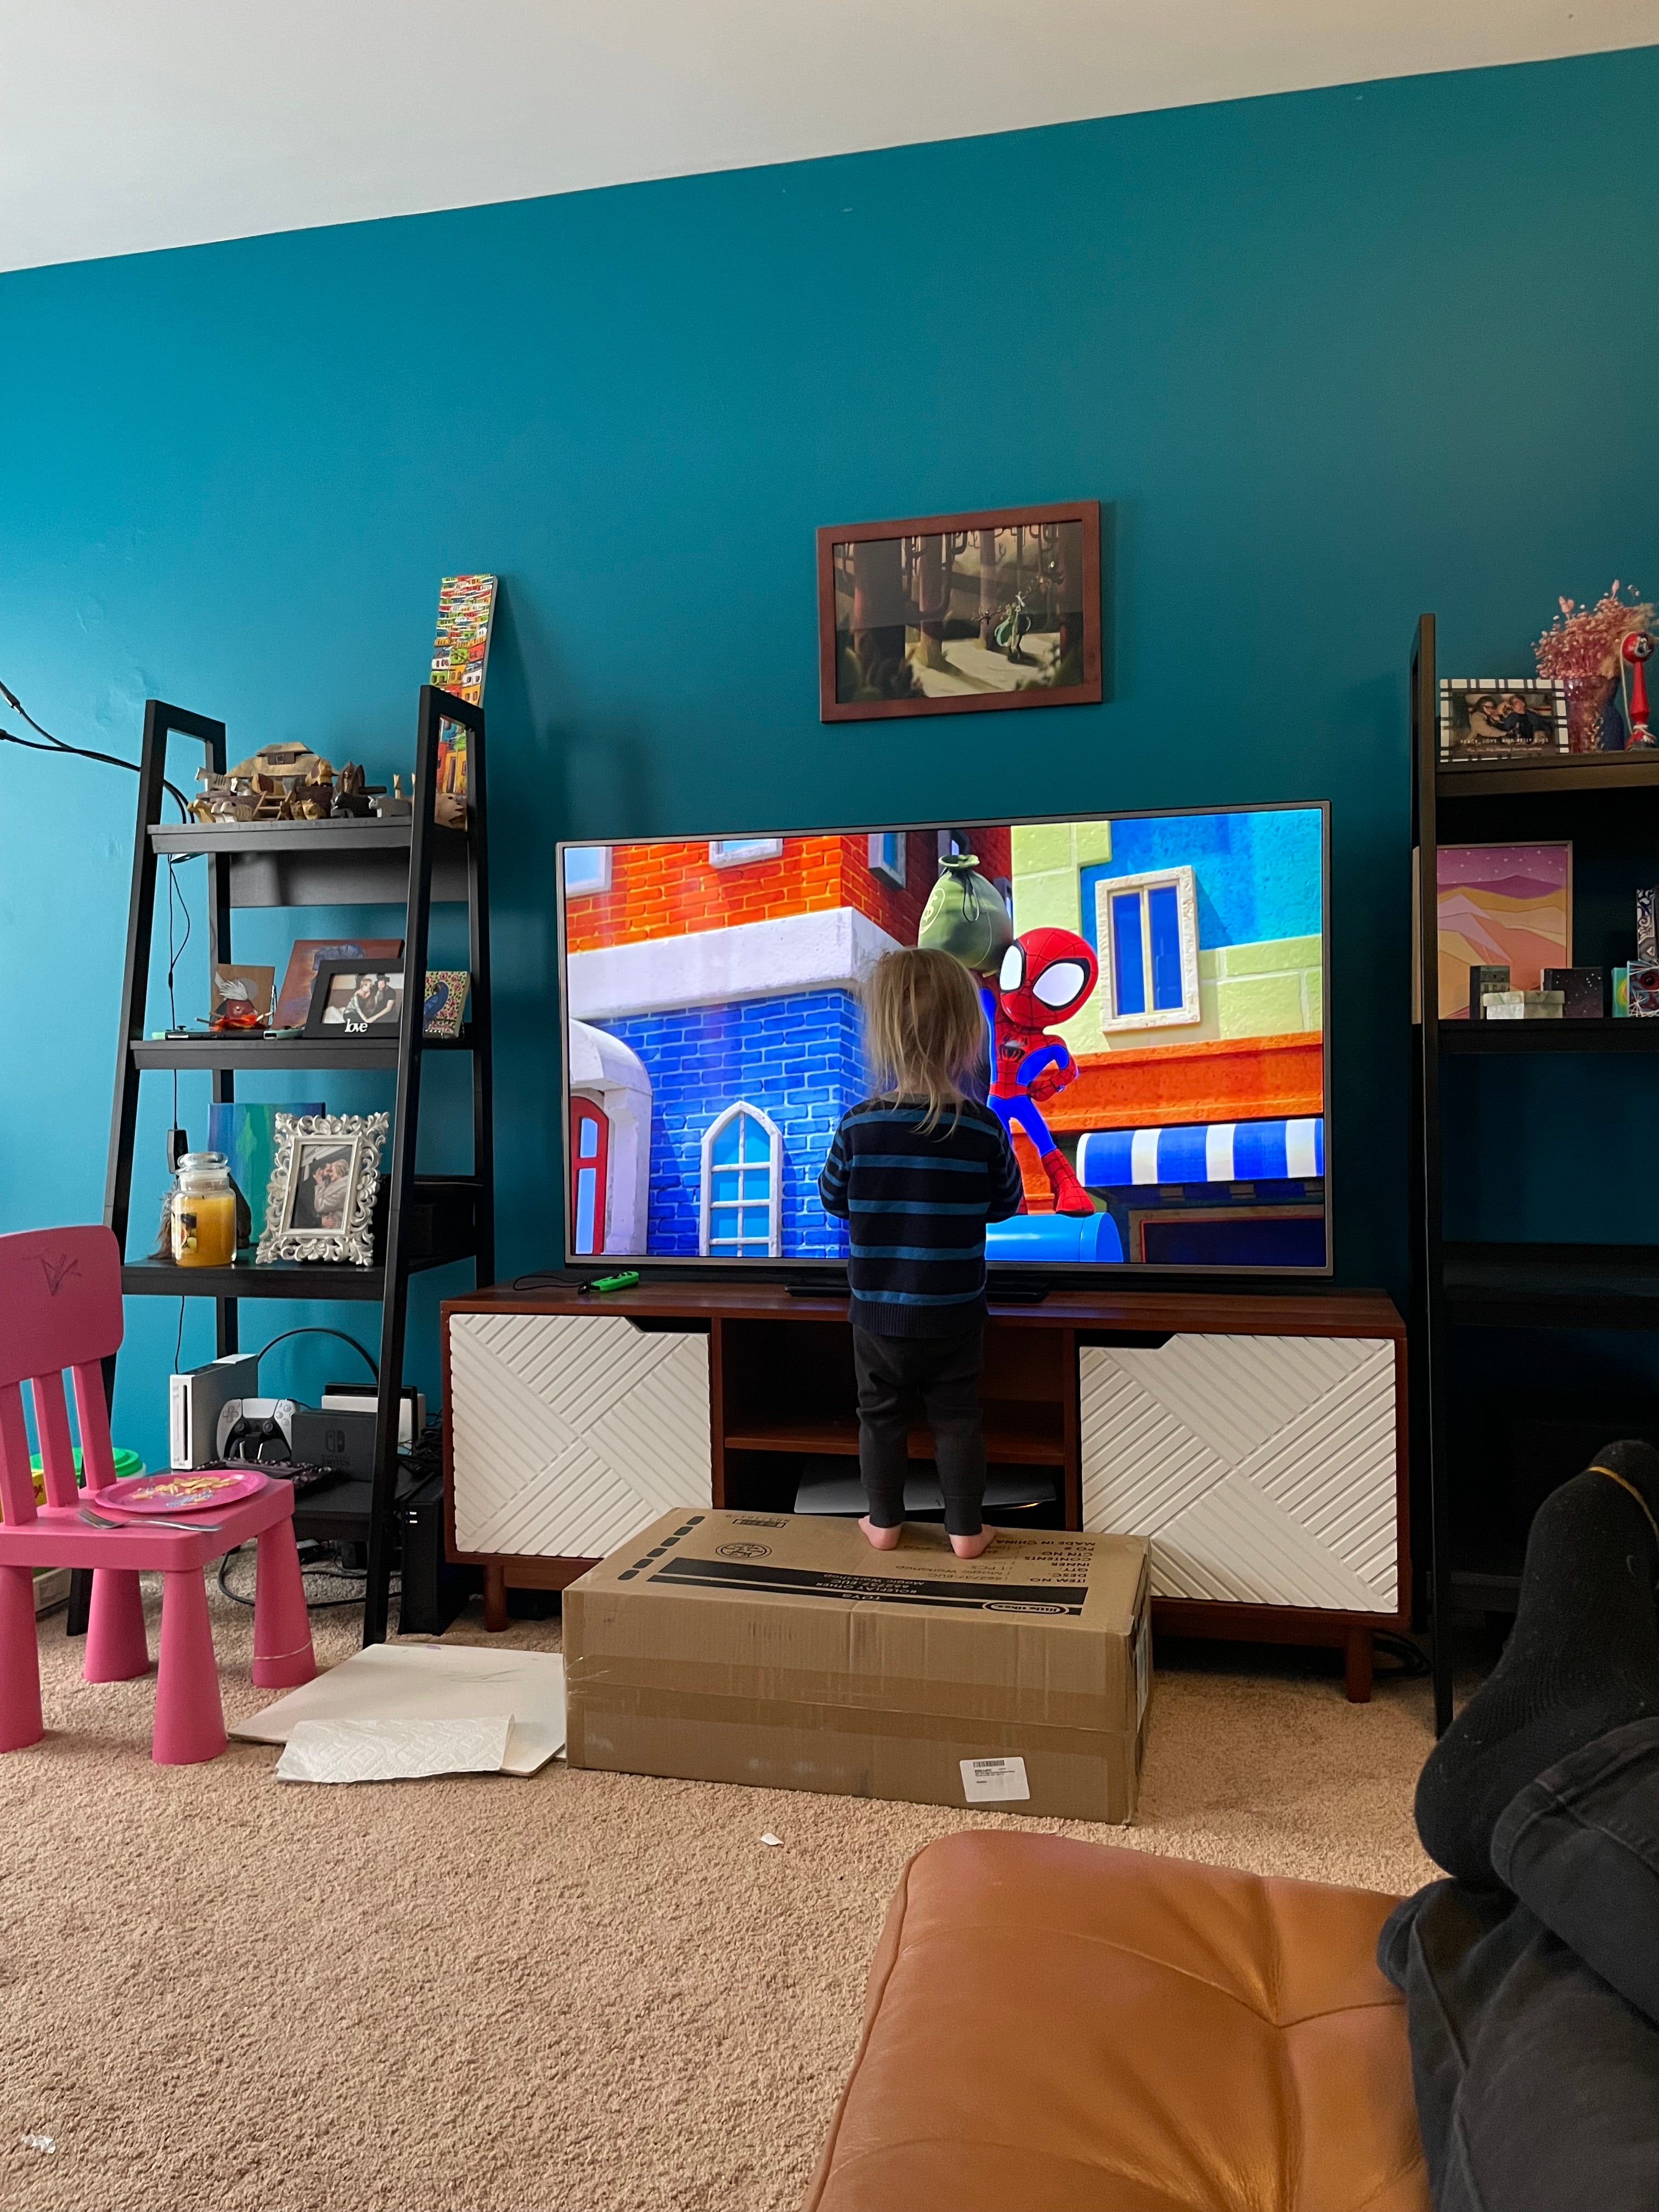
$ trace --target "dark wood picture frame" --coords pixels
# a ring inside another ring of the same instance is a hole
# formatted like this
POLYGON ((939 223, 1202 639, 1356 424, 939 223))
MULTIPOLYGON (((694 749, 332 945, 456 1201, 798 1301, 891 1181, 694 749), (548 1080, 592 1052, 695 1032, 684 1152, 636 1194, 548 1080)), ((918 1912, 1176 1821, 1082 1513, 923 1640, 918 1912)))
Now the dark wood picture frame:
POLYGON ((1103 667, 1099 501, 1085 501, 823 527, 817 532, 819 643, 820 719, 825 722, 1101 702, 1103 667), (1021 527, 1040 528, 1063 523, 1079 524, 1081 541, 1082 681, 1073 684, 945 696, 842 700, 836 696, 838 664, 834 548, 888 539, 920 538, 1021 527))
POLYGON ((309 1041, 331 1041, 397 1037, 403 1016, 403 992, 399 990, 396 1010, 385 1019, 358 1030, 340 1023, 325 1023, 331 985, 342 975, 375 975, 396 978, 404 983, 404 963, 401 956, 396 960, 357 956, 319 961, 303 1036, 309 1041))

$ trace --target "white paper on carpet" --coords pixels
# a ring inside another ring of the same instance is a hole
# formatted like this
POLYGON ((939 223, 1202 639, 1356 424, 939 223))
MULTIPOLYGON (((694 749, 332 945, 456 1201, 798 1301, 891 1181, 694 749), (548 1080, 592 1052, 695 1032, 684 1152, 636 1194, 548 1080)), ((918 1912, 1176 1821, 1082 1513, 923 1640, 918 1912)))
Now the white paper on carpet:
POLYGON ((274 1771, 277 1780, 329 1784, 420 1778, 464 1772, 501 1772, 512 1722, 505 1713, 487 1718, 410 1721, 302 1721, 295 1725, 274 1771))
POLYGON ((501 1771, 528 1777, 564 1750, 564 1662, 559 1655, 453 1645, 402 1644, 369 1646, 233 1727, 230 1733, 243 1741, 286 1745, 295 1725, 306 1721, 411 1722, 488 1719, 504 1716, 511 1722, 501 1771))

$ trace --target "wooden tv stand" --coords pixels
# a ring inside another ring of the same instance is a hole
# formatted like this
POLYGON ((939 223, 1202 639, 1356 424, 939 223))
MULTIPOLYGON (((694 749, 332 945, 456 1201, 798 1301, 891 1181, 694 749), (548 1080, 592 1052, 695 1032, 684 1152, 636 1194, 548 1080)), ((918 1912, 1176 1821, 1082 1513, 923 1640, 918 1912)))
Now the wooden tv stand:
MULTIPOLYGON (((991 1305, 981 1390, 990 1469, 1053 1470, 1054 1526, 1148 1534, 1153 1543, 1154 1622, 1166 1633, 1341 1647, 1351 1698, 1370 1696, 1372 1632, 1409 1621, 1404 1324, 1381 1292, 1105 1290, 1057 1288, 1041 1304, 991 1305)), ((652 1281, 617 1295, 495 1286, 442 1304, 446 1532, 450 1558, 483 1567, 488 1626, 506 1626, 507 1587, 561 1589, 665 1510, 690 1504, 768 1512, 793 1510, 805 1462, 857 1461, 857 1422, 846 1295, 796 1296, 777 1283, 652 1281)), ((931 1458, 931 1437, 919 1426, 909 1441, 912 1458, 931 1458)))

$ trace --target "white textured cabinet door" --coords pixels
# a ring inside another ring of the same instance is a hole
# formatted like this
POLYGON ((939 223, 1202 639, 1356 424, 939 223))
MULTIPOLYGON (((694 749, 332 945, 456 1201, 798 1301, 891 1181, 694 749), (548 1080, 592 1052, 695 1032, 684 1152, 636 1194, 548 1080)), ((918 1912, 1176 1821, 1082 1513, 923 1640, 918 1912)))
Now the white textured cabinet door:
POLYGON ((1079 1352, 1082 1527, 1090 1532, 1143 1534, 1151 1540, 1152 1590, 1158 1596, 1395 1614, 1398 1608, 1395 1344, 1390 1340, 1185 1335, 1155 1351, 1083 1346, 1079 1352))
POLYGON ((708 1504, 712 1497, 708 1335, 640 1332, 621 1316, 459 1313, 449 1322, 449 1385, 455 1537, 459 1551, 496 1555, 603 1558, 661 1513, 684 1505, 708 1504))

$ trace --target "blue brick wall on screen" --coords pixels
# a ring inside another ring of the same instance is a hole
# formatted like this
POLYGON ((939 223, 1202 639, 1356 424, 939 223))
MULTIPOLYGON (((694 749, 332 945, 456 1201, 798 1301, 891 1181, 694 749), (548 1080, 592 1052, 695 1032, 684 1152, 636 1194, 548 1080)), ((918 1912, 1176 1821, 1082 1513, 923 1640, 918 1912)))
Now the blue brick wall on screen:
POLYGON ((844 1224, 823 1212, 816 1184, 840 1115, 865 1092, 858 1008, 849 993, 825 989, 730 1005, 656 1012, 597 1024, 637 1054, 652 1080, 653 1106, 648 1249, 653 1255, 696 1255, 699 1247, 701 1139, 717 1115, 739 1098, 763 1110, 782 1135, 781 1252, 785 1257, 842 1258, 847 1251, 844 1224))

